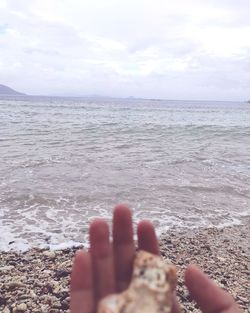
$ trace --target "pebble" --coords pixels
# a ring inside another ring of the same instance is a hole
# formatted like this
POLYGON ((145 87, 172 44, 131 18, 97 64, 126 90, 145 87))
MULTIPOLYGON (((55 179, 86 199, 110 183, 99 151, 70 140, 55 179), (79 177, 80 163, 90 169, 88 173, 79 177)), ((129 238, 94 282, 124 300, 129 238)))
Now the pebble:
POLYGON ((19 281, 12 281, 7 284, 6 285, 7 289, 15 289, 25 287, 26 285, 19 281))
POLYGON ((232 294, 243 311, 249 313, 250 302, 246 282, 249 280, 247 268, 249 263, 250 248, 249 244, 250 240, 250 221, 246 220, 245 226, 223 228, 223 232, 215 228, 197 230, 193 233, 185 231, 177 233, 169 231, 166 235, 162 235, 160 242, 160 250, 162 255, 168 257, 173 263, 177 265, 179 276, 177 288, 177 295, 179 296, 181 304, 185 307, 185 312, 201 312, 189 296, 185 295, 187 288, 185 287, 183 278, 186 267, 189 263, 195 263, 201 267, 212 279, 216 281, 219 286, 232 294), (171 237, 171 243, 166 239, 171 237), (244 233, 244 240, 240 237, 244 233))
POLYGON ((0 295, 0 307, 6 304, 6 298, 0 295))
POLYGON ((67 277, 69 274, 70 276, 71 271, 63 269, 58 269, 60 270, 56 270, 55 276, 58 278, 67 277))
POLYGON ((56 257, 56 253, 54 251, 46 250, 43 252, 43 255, 51 259, 54 259, 56 257))
POLYGON ((6 266, 0 267, 0 270, 1 274, 5 273, 12 270, 14 267, 15 266, 10 265, 8 266, 6 266))
POLYGON ((31 289, 30 294, 31 298, 35 299, 36 297, 37 299, 37 294, 32 290, 31 289))
POLYGON ((19 304, 15 307, 13 309, 13 313, 18 312, 23 312, 27 310, 27 307, 26 303, 23 303, 19 304))

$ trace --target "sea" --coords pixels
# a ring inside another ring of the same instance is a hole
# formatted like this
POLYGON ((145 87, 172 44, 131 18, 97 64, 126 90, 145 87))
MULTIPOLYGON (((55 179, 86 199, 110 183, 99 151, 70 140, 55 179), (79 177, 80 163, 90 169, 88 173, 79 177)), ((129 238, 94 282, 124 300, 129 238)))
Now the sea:
POLYGON ((250 214, 250 104, 242 102, 186 101, 129 98, 125 99, 93 97, 79 98, 45 97, 32 96, 2 97, 0 99, 0 251, 26 250, 32 247, 58 249, 80 244, 88 245, 88 223, 97 217, 102 217, 110 223, 113 209, 116 204, 123 203, 129 205, 133 212, 135 226, 140 219, 148 219, 155 225, 158 235, 169 230, 191 230, 209 227, 225 227, 229 225, 240 225, 250 214))

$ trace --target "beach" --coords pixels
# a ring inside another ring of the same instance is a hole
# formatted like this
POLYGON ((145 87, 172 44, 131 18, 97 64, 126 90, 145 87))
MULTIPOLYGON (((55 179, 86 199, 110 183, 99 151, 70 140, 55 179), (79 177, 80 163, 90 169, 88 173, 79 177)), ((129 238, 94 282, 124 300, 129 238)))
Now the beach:
MULTIPOLYGON (((193 297, 202 291, 199 301, 205 313, 224 313, 229 310, 210 312, 216 304, 216 297, 203 276, 195 266, 187 270, 189 265, 195 264, 221 288, 231 294, 243 313, 250 313, 250 18, 250 0, 232 1, 94 1, 31 1, 0 0, 0 313, 70 313, 70 287, 73 268, 77 250, 90 251, 93 257, 94 301, 102 294, 102 275, 109 280, 106 291, 120 290, 130 278, 133 255, 137 261, 138 246, 157 250, 154 243, 146 242, 154 232, 159 241, 159 256, 142 257, 135 265, 131 289, 118 298, 119 313, 152 312, 155 303, 147 295, 153 293, 160 313, 170 312, 173 298, 173 311, 178 311, 175 296, 175 266, 177 270, 176 296, 180 306, 180 313, 203 313, 191 297, 185 284, 185 275, 193 297), (98 258, 98 251, 107 262, 102 250, 108 246, 115 267, 114 272, 98 258), (123 212, 115 211, 118 205, 125 205, 130 211, 133 221, 123 212), (105 240, 114 236, 114 259, 112 253, 113 245, 109 246, 105 240), (161 258, 175 265, 170 267, 160 266, 161 258), (110 232, 105 232, 105 226, 94 222, 99 219, 104 220, 110 232), (136 305, 132 302, 134 295, 132 288, 142 289, 135 294, 136 305), (112 280, 115 275, 118 281, 114 288, 112 280), (145 284, 149 286, 150 291, 143 293, 145 284), (120 304, 120 298, 125 298, 126 305, 120 304), (151 262, 158 264, 151 269, 151 262), (123 263, 130 261, 128 268, 123 263)), ((82 276, 77 274, 72 286, 77 286, 82 276)), ((84 298, 79 311, 88 306, 84 298)), ((217 296, 224 295, 223 291, 217 288, 217 296)), ((114 296, 109 304, 114 308, 114 296)))
POLYGON ((183 310, 194 312, 198 310, 191 300, 183 283, 183 271, 189 263, 196 263, 222 287, 230 292, 246 313, 248 308, 247 269, 249 261, 249 246, 250 238, 248 222, 250 213, 250 150, 249 146, 250 126, 250 104, 238 102, 154 100, 147 99, 32 97, 25 96, 21 98, 0 98, 0 141, 3 148, 0 155, 0 313, 39 312, 69 312, 69 281, 74 253, 80 243, 87 247, 89 223, 97 217, 104 218, 110 225, 113 207, 119 203, 125 203, 132 209, 134 224, 143 219, 150 219, 160 237, 161 254, 178 266, 178 282, 177 293, 183 310))
POLYGON ((170 259, 173 263, 177 265, 179 272, 179 279, 177 289, 177 295, 183 308, 184 312, 200 312, 195 303, 191 300, 189 296, 183 280, 183 274, 188 264, 192 263, 197 265, 222 288, 231 294, 244 312, 249 312, 250 305, 249 298, 250 286, 249 279, 250 249, 249 245, 250 237, 250 221, 247 217, 243 225, 221 228, 198 229, 192 233, 189 231, 179 233, 175 232, 171 232, 161 238, 160 243, 162 256, 170 259))
MULTIPOLYGON (((163 257, 170 260, 178 267, 178 277, 177 296, 180 302, 183 312, 199 312, 198 308, 189 296, 183 281, 183 272, 188 264, 193 263, 199 265, 220 286, 231 293, 244 312, 249 312, 249 258, 250 254, 249 248, 250 234, 249 219, 246 219, 243 225, 221 228, 196 229, 195 231, 171 231, 160 237, 160 249, 163 257)), ((77 247, 57 251, 37 249, 31 249, 24 253, 10 252, 0 252, 0 312, 6 313, 13 312, 47 312, 52 313, 69 312, 69 281, 74 253, 77 247)))

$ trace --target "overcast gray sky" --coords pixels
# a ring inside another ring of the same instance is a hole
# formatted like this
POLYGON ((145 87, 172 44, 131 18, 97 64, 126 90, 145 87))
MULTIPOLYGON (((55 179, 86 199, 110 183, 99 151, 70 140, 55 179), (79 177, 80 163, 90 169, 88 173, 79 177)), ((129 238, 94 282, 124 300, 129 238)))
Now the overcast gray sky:
POLYGON ((95 0, 0 0, 0 82, 21 91, 31 94, 58 95, 85 95, 130 96, 151 98, 241 100, 250 99, 250 0, 95 0))

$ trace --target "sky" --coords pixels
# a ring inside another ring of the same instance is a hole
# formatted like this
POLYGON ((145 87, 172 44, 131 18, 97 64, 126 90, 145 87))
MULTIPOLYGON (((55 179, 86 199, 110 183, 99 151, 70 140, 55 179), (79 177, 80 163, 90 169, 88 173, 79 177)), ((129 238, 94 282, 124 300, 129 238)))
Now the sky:
POLYGON ((40 95, 80 96, 93 95, 107 96, 197 100, 201 99, 242 101, 250 99, 250 0, 95 0, 0 0, 0 84, 4 84, 27 94, 40 95))

